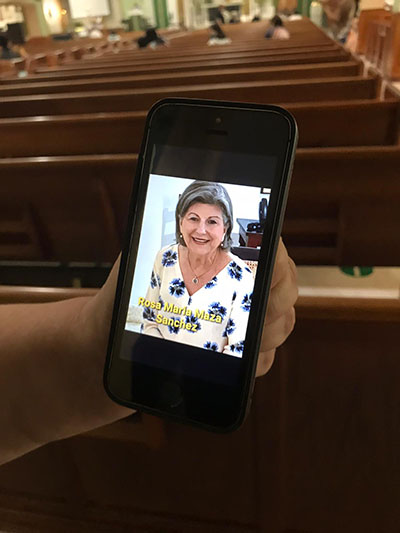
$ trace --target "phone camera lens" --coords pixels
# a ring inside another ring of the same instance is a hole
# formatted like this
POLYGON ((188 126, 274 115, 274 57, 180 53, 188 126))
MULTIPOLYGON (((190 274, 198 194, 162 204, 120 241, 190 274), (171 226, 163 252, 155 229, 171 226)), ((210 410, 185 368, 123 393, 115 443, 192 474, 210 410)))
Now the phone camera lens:
POLYGON ((217 117, 215 121, 216 123, 216 124, 220 125, 222 123, 222 119, 221 117, 217 117))

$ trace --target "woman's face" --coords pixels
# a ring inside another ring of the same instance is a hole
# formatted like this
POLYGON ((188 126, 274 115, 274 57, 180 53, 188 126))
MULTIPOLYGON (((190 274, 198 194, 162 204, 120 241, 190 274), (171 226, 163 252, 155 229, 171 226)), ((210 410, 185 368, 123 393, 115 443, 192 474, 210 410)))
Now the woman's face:
POLYGON ((205 255, 212 253, 218 248, 223 240, 226 230, 224 226, 222 210, 219 206, 208 204, 194 203, 187 211, 180 221, 180 230, 186 245, 189 251, 194 254, 205 255))

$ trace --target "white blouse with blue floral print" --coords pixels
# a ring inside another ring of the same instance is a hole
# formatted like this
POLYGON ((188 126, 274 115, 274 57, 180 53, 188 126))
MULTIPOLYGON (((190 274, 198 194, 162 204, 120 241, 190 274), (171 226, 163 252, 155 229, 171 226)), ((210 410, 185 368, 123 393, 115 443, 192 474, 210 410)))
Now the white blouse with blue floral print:
POLYGON ((240 258, 232 254, 230 263, 206 284, 190 296, 185 286, 178 259, 178 243, 161 249, 156 257, 146 298, 139 299, 139 303, 143 308, 143 333, 235 356, 242 357, 254 282, 252 272, 240 258))

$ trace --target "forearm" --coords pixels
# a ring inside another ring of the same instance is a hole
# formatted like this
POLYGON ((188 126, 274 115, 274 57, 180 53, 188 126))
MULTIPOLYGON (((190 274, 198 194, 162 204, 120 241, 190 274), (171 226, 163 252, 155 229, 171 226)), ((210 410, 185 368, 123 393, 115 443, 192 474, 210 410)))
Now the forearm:
POLYGON ((108 331, 98 331, 93 311, 97 298, 80 298, 48 304, 14 305, 0 306, 0 464, 10 460, 48 442, 73 435, 107 423, 127 415, 132 412, 115 404, 106 395, 102 386, 102 376, 108 331))

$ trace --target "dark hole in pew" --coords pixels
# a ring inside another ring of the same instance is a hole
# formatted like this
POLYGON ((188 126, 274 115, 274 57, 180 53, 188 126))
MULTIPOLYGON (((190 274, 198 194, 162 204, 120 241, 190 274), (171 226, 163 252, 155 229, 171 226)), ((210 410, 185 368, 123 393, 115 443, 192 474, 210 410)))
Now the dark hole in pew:
POLYGON ((308 234, 297 235, 289 234, 283 232, 284 241, 287 246, 322 246, 335 247, 337 244, 337 234, 322 234, 318 235, 308 234))
POLYGON ((217 130, 209 129, 211 130, 207 130, 207 134, 214 135, 225 136, 229 133, 227 131, 217 130))
POLYGON ((25 286, 30 286, 73 287, 98 288, 104 284, 112 267, 112 263, 73 263, 30 261, 0 261, 0 285, 25 286))
POLYGON ((0 245, 8 244, 27 244, 31 242, 30 236, 25 233, 21 232, 8 233, 10 232, 0 232, 0 245))

